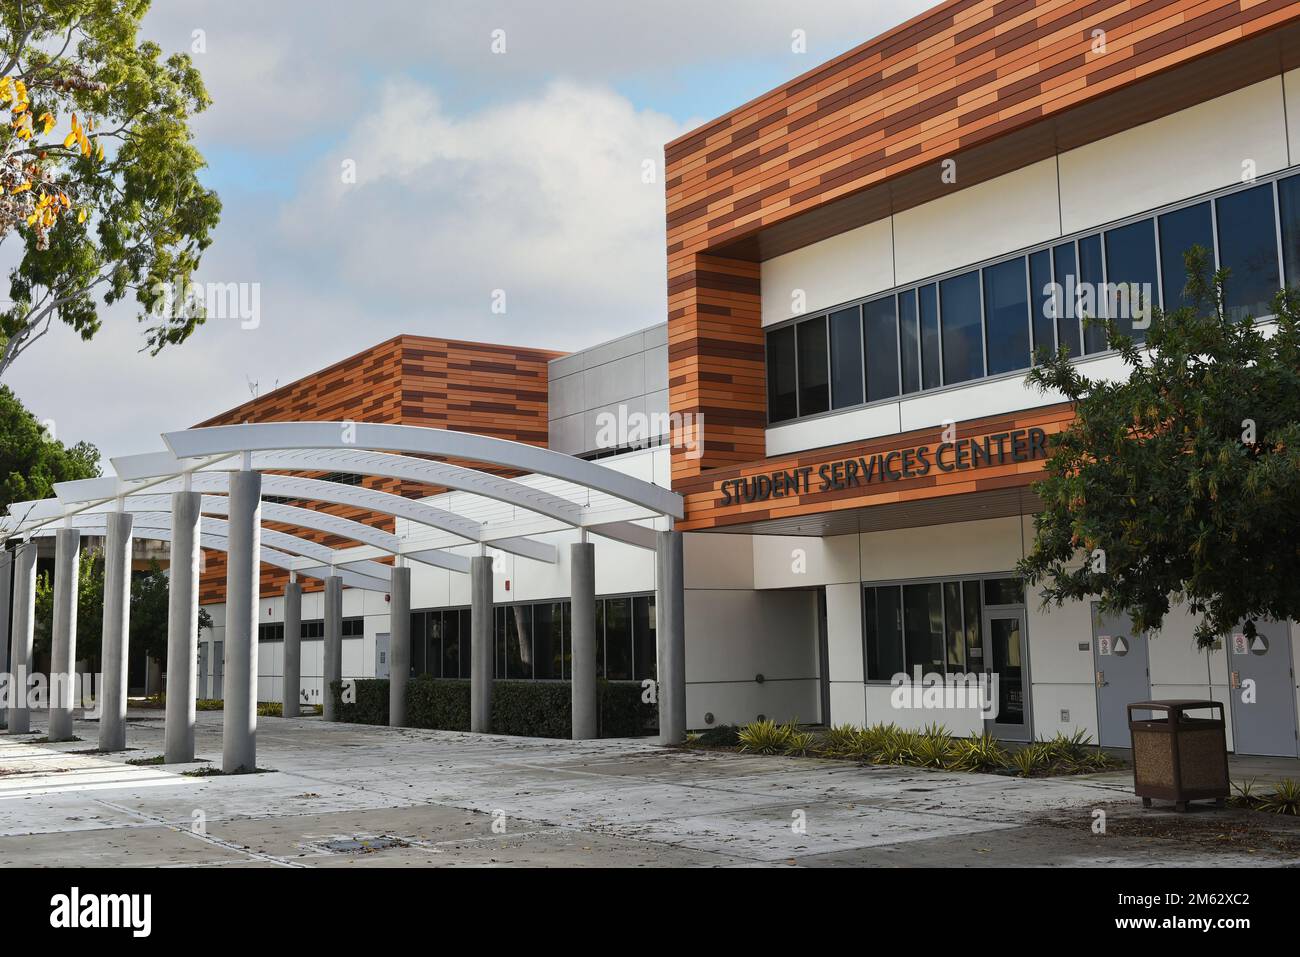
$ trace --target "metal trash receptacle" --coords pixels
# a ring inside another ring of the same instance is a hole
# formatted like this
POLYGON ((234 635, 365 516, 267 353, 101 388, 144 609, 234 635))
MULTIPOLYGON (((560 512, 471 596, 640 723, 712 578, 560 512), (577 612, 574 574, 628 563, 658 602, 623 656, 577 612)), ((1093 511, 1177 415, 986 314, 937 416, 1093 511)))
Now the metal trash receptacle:
POLYGON ((1135 794, 1143 799, 1143 807, 1150 807, 1153 798, 1174 801, 1177 811, 1185 811, 1190 800, 1213 799, 1221 807, 1230 793, 1223 703, 1205 700, 1138 701, 1127 706, 1129 727, 1131 736, 1135 794), (1217 717, 1191 717, 1187 711, 1217 710, 1217 717), (1153 712, 1150 719, 1134 719, 1134 711, 1153 712), (1164 718, 1156 717, 1155 712, 1164 712, 1164 718))

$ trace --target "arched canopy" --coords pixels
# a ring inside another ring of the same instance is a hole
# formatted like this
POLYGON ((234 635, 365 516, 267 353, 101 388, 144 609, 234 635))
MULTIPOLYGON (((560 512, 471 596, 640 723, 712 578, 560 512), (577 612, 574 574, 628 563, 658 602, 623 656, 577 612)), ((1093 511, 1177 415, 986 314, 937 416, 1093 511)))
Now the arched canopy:
POLYGON ((372 559, 396 555, 464 573, 469 559, 445 550, 472 543, 543 562, 556 562, 556 546, 530 536, 574 527, 642 547, 653 547, 653 530, 640 522, 682 517, 682 499, 668 489, 605 464, 589 462, 541 448, 474 434, 411 426, 348 422, 252 424, 195 429, 163 435, 169 451, 111 459, 116 475, 56 485, 57 500, 17 503, 0 523, 4 535, 44 535, 60 522, 88 530, 103 527, 102 512, 123 509, 134 512, 141 537, 170 537, 170 493, 181 489, 201 492, 205 543, 225 543, 225 524, 213 516, 227 515, 231 470, 249 469, 263 472, 262 521, 329 534, 360 544, 336 550, 282 530, 264 529, 264 561, 317 578, 336 567, 353 587, 386 587, 386 568, 372 559), (356 484, 273 473, 289 471, 371 476, 449 489, 432 501, 420 501, 356 484), (342 505, 393 517, 399 524, 397 534, 287 501, 342 505), (525 473, 516 479, 417 456, 439 456, 481 462, 525 473))

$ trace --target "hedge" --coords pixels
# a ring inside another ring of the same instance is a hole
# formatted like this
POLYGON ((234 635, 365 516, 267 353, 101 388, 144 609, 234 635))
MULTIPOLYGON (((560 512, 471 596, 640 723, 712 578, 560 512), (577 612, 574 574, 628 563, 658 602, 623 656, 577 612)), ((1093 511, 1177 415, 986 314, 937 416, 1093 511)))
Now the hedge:
MULTIPOLYGON (((511 735, 568 739, 571 733, 571 686, 569 682, 547 681, 496 680, 493 685, 492 733, 511 735)), ((436 679, 420 676, 407 683, 407 726, 418 728, 458 731, 470 730, 470 681, 463 679, 436 679)), ((628 737, 649 734, 657 723, 657 708, 643 703, 641 683, 600 681, 598 685, 598 727, 601 737, 628 737)), ((342 682, 333 682, 331 689, 339 721, 387 726, 389 714, 389 683, 387 679, 355 679, 355 702, 347 705, 341 701, 342 682)))

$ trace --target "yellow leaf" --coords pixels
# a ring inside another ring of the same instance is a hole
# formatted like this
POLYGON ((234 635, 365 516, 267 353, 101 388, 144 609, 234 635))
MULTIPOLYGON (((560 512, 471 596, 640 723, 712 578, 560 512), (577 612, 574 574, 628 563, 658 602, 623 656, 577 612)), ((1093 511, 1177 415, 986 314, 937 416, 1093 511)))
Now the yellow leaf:
POLYGON ((78 223, 80 224, 85 222, 87 218, 87 213, 85 209, 81 209, 78 213, 78 223))
POLYGON ((70 132, 65 138, 63 142, 64 148, 70 148, 77 140, 77 136, 75 132, 70 132))
POLYGON ((48 135, 51 129, 57 124, 54 116, 51 112, 45 112, 40 119, 43 125, 42 135, 48 135))
POLYGON ((33 225, 40 214, 39 212, 33 212, 26 220, 28 226, 33 225))

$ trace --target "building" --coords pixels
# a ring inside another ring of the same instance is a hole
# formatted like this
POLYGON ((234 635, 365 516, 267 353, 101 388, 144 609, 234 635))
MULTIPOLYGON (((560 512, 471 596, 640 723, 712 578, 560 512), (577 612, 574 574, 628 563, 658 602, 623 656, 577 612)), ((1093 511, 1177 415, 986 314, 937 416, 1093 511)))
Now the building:
MULTIPOLYGON (((1175 609, 1159 634, 1140 635, 1083 602, 1047 611, 1013 574, 1033 535, 1034 482, 1049 435, 1069 424, 1070 408, 1023 385, 1034 347, 1067 344, 1093 377, 1119 372, 1118 358, 1080 321, 1075 292, 1138 285, 1167 307, 1181 297, 1181 252, 1198 241, 1232 270, 1227 304, 1240 315, 1264 316, 1279 284, 1300 282, 1300 6, 1293 3, 1162 0, 1119 6, 1075 0, 950 0, 665 146, 669 312, 665 323, 566 357, 412 337, 388 343, 215 419, 351 418, 497 430, 670 487, 685 497, 687 723, 692 729, 769 717, 831 723, 927 725, 1020 740, 1083 729, 1108 746, 1128 743, 1123 705, 1146 698, 1210 698, 1227 703, 1232 747, 1244 753, 1297 755, 1296 624, 1262 623, 1264 641, 1196 651, 1187 609, 1175 609), (997 707, 895 707, 894 674, 989 675, 997 707), (1258 692, 1249 705, 1235 690, 1249 680, 1258 692)), ((567 568, 501 554, 494 573, 498 677, 566 678, 567 568)), ((596 569, 604 676, 639 681, 653 671, 653 558, 632 545, 601 538, 596 569)), ((464 675, 466 576, 442 569, 413 569, 413 668, 439 675, 464 675)), ((344 675, 384 675, 389 624, 383 593, 348 589, 344 675)), ((259 697, 277 699, 278 579, 264 579, 259 697)), ((217 626, 202 642, 201 690, 219 695, 222 628, 219 584, 204 592, 217 626)), ((320 645, 304 641, 303 683, 319 700, 320 645)), ((304 598, 304 638, 321 611, 304 598)), ((433 503, 458 492, 404 489, 433 503)))

